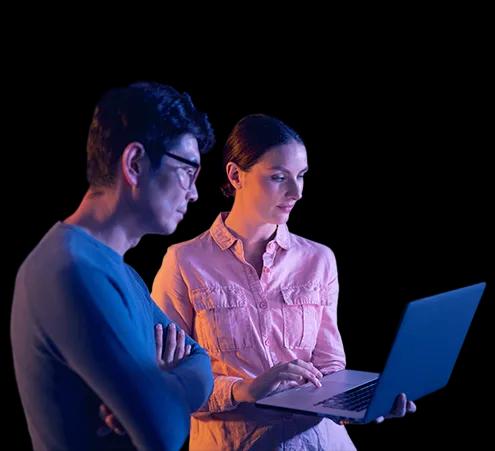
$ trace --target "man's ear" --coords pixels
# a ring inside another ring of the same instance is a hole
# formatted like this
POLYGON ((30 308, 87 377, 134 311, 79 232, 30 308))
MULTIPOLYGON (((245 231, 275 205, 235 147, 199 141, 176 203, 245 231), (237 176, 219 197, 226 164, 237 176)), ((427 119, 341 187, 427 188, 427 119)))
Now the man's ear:
POLYGON ((149 164, 145 150, 142 144, 138 142, 130 142, 125 148, 121 158, 121 167, 124 180, 131 186, 137 186, 138 184, 139 178, 143 173, 147 164, 149 164))
POLYGON ((242 186, 242 177, 241 170, 237 164, 233 162, 229 162, 226 166, 226 170, 228 179, 233 186, 236 190, 240 189, 242 186))

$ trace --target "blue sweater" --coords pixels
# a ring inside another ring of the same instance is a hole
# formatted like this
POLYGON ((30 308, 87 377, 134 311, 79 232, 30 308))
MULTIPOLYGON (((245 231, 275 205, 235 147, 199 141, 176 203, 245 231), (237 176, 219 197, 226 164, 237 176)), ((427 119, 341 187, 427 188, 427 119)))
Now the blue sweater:
POLYGON ((154 325, 161 322, 164 328, 171 322, 151 299, 146 285, 136 272, 124 262, 122 257, 78 227, 57 223, 45 236, 24 262, 17 275, 11 319, 11 333, 16 377, 32 440, 35 450, 99 450, 108 447, 108 439, 97 438, 96 431, 102 423, 98 414, 99 404, 104 401, 122 423, 134 445, 141 450, 179 450, 188 434, 190 415, 206 401, 212 389, 213 383, 209 357, 199 345, 188 337, 186 342, 192 345, 191 355, 169 371, 161 370, 156 363, 154 325))

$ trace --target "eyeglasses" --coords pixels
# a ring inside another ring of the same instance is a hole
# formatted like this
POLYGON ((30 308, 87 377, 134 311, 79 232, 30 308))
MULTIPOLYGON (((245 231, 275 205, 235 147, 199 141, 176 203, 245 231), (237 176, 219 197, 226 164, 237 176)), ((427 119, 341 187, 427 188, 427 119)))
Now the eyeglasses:
POLYGON ((195 169, 180 167, 175 168, 177 172, 179 183, 182 188, 186 190, 190 190, 197 178, 200 170, 200 164, 196 162, 174 154, 165 150, 164 154, 176 160, 186 164, 195 169))

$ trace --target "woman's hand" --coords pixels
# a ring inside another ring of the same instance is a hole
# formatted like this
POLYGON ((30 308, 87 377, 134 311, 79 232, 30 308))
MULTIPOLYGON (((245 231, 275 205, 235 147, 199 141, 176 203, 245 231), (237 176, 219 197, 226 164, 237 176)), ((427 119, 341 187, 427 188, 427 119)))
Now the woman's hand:
POLYGON ((232 388, 232 395, 234 400, 238 402, 254 402, 277 390, 303 384, 308 381, 312 383, 317 387, 321 387, 320 379, 324 376, 311 362, 306 362, 300 359, 296 359, 289 362, 277 364, 259 376, 253 379, 240 381, 234 384, 232 388))
POLYGON ((394 405, 390 413, 384 416, 378 417, 375 421, 376 423, 380 423, 387 419, 404 417, 408 413, 414 413, 416 410, 416 406, 414 402, 407 399, 406 394, 402 393, 397 396, 395 400, 394 405))

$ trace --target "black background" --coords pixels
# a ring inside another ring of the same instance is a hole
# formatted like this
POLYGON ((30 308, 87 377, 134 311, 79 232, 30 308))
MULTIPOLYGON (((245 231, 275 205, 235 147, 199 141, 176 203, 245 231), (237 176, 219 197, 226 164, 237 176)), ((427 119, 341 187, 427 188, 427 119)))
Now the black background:
POLYGON ((29 440, 13 377, 8 334, 9 315, 15 273, 21 262, 54 222, 72 213, 85 191, 85 139, 94 105, 106 89, 139 80, 155 80, 188 92, 199 109, 207 112, 217 134, 217 145, 204 159, 198 185, 200 200, 192 206, 175 234, 169 237, 148 236, 125 256, 150 285, 168 245, 191 238, 208 228, 218 212, 229 207, 218 190, 222 180, 221 149, 230 129, 244 114, 260 112, 276 116, 298 131, 307 146, 310 167, 302 200, 293 211, 289 223, 291 231, 330 246, 336 254, 340 278, 339 322, 350 368, 381 371, 406 301, 485 280, 489 283, 447 388, 418 401, 418 413, 380 425, 350 426, 349 431, 359 449, 440 448, 479 448, 490 439, 488 420, 491 410, 490 375, 494 288, 493 189, 493 119, 487 93, 487 71, 483 56, 461 41, 438 41, 423 45, 387 46, 361 45, 339 55, 329 49, 318 50, 313 57, 265 51, 263 60, 253 51, 234 52, 215 63, 193 53, 187 61, 170 57, 166 48, 147 57, 136 52, 115 62, 95 63, 91 49, 71 58, 62 53, 28 62, 12 89, 17 101, 10 111, 9 131, 17 144, 8 149, 8 187, 4 187, 8 220, 8 261, 2 308, 4 391, 7 398, 8 426, 3 435, 6 443, 16 443, 16 449, 30 449, 29 440))

